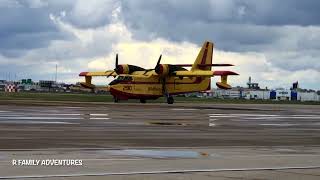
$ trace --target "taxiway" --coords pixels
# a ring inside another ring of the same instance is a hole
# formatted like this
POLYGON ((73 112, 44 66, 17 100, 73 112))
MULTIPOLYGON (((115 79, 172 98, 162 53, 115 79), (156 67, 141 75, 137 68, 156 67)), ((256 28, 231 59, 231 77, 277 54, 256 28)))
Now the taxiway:
POLYGON ((102 179, 106 176, 111 179, 170 179, 174 178, 217 179, 243 178, 250 179, 260 178, 265 179, 320 179, 320 107, 309 105, 271 105, 211 104, 124 104, 102 103, 98 104, 68 103, 36 103, 32 105, 21 103, 1 103, 0 108, 0 178, 23 179, 27 178, 68 179, 102 179), (12 166, 12 159, 83 159, 83 166, 60 167, 24 166, 12 166))

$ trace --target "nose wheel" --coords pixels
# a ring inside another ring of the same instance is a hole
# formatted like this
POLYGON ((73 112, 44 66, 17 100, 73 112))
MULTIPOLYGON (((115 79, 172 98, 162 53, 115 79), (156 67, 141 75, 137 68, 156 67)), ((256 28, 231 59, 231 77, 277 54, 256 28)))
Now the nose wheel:
POLYGON ((119 102, 119 98, 115 96, 114 95, 113 99, 115 103, 118 103, 119 102))
POLYGON ((140 99, 140 103, 146 103, 146 100, 144 99, 140 99))

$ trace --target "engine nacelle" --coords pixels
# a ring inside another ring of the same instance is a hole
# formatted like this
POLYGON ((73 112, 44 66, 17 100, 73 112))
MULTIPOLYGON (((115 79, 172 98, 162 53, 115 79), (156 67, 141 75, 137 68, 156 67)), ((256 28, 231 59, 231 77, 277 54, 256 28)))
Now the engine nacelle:
POLYGON ((120 64, 122 65, 118 65, 115 70, 116 73, 119 74, 131 74, 132 72, 139 71, 144 71, 145 69, 138 66, 131 65, 127 64, 120 64))
POLYGON ((167 64, 160 64, 155 68, 155 72, 160 75, 163 76, 167 76, 170 72, 170 66, 167 64))
POLYGON ((165 76, 171 75, 174 71, 185 70, 187 69, 181 68, 183 67, 167 64, 160 64, 156 66, 155 71, 157 74, 164 77, 165 76))

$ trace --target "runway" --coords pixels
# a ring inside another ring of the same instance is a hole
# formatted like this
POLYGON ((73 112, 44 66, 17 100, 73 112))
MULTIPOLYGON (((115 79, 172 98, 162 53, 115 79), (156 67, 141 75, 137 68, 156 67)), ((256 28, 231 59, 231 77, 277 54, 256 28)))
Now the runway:
POLYGON ((270 105, 208 104, 141 104, 123 103, 119 104, 107 103, 94 104, 74 103, 41 103, 29 105, 16 103, 0 104, 0 178, 36 178, 59 179, 100 178, 100 176, 93 177, 85 175, 99 174, 114 179, 138 179, 142 178, 157 179, 170 179, 180 177, 192 177, 196 179, 221 179, 240 178, 275 177, 282 177, 284 173, 290 179, 297 177, 305 179, 318 179, 320 175, 320 146, 320 107, 309 105, 270 105), (23 166, 12 166, 11 159, 31 159, 83 159, 83 166, 65 168, 61 167, 23 166), (233 171, 241 169, 246 173, 240 173, 225 172, 228 170, 233 171), (308 170, 300 170, 296 168, 309 168, 308 170), (271 174, 269 169, 274 169, 271 174))

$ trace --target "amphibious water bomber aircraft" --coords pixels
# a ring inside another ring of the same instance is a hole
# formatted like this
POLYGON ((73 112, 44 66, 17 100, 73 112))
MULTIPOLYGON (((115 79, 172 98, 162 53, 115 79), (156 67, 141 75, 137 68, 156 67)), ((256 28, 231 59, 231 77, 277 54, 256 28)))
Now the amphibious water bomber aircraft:
POLYGON ((150 99, 154 100, 160 97, 164 96, 168 104, 173 104, 174 100, 173 95, 210 90, 211 86, 211 77, 216 76, 220 76, 222 81, 215 83, 219 88, 226 89, 230 89, 231 87, 227 82, 227 77, 230 75, 238 75, 237 73, 230 71, 211 71, 211 66, 234 66, 231 64, 212 64, 212 56, 214 44, 211 42, 205 42, 202 47, 194 63, 192 64, 162 64, 160 63, 162 55, 161 54, 156 65, 153 69, 145 69, 138 66, 126 64, 118 64, 118 54, 116 55, 115 68, 114 70, 109 70, 101 72, 81 72, 79 76, 85 76, 85 82, 81 83, 82 86, 88 88, 93 89, 96 87, 91 82, 93 76, 118 77, 109 84, 110 93, 114 96, 114 102, 119 102, 119 100, 139 99, 141 103, 146 103, 146 100, 150 99), (184 67, 192 67, 189 71, 184 67))

